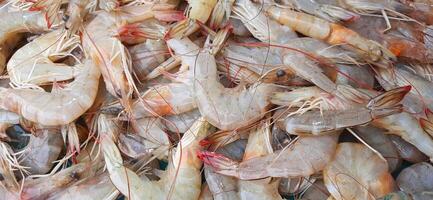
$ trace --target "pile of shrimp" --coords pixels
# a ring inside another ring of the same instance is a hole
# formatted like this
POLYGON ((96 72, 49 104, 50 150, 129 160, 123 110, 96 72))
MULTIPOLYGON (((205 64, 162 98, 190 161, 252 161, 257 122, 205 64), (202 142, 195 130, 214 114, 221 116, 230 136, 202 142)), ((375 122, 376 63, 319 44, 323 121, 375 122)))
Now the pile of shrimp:
POLYGON ((433 0, 135 0, 1 0, 0 5, 0 200, 84 199, 93 200, 145 200, 149 199, 198 200, 280 200, 284 199, 321 200, 390 200, 416 200, 433 199, 433 46, 433 0))

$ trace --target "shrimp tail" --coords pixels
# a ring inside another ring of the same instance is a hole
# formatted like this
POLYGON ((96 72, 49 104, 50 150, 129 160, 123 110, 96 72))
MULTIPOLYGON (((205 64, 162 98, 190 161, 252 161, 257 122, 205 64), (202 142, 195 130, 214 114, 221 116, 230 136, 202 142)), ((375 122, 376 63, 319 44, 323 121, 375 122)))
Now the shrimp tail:
POLYGON ((422 118, 419 119, 420 126, 422 127, 425 132, 432 136, 433 136, 433 112, 429 109, 427 107, 426 111, 425 109, 426 119, 422 118))
POLYGON ((197 154, 198 158, 202 160, 204 164, 212 168, 215 172, 226 175, 235 177, 239 177, 238 168, 239 170, 239 163, 224 156, 224 155, 213 152, 205 151, 200 151, 202 152, 197 152, 197 154))
POLYGON ((200 26, 195 19, 186 19, 179 22, 178 22, 172 27, 170 29, 165 35, 164 39, 167 40, 174 38, 182 38, 191 34, 200 28, 200 26))
POLYGON ((59 15, 58 15, 62 1, 56 0, 37 0, 29 9, 29 11, 41 11, 44 13, 48 29, 49 28, 50 28, 55 24, 59 23, 60 21, 59 15))
POLYGON ((368 107, 372 112, 372 117, 376 119, 376 118, 383 117, 402 112, 403 110, 403 106, 399 103, 411 89, 411 86, 403 86, 405 87, 400 87, 386 92, 371 99, 367 105, 367 109, 368 107))

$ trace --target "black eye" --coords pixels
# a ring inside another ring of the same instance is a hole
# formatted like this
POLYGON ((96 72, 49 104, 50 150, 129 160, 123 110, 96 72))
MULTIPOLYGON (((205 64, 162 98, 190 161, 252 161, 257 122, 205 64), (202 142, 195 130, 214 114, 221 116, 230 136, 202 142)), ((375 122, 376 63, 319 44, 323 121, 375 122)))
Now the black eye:
POLYGON ((64 20, 62 21, 68 21, 69 20, 69 16, 67 15, 63 15, 62 19, 64 20))
POLYGON ((282 77, 286 75, 286 72, 283 70, 279 69, 276 73, 276 75, 278 78, 282 77))

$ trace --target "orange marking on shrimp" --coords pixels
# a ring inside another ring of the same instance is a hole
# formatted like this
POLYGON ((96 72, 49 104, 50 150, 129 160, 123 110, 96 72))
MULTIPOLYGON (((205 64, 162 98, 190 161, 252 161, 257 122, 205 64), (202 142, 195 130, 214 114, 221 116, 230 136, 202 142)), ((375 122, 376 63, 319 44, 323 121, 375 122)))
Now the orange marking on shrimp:
POLYGON ((347 43, 350 38, 358 36, 358 34, 352 30, 348 29, 343 26, 336 24, 332 24, 331 27, 331 32, 327 39, 326 40, 331 44, 340 44, 347 43))

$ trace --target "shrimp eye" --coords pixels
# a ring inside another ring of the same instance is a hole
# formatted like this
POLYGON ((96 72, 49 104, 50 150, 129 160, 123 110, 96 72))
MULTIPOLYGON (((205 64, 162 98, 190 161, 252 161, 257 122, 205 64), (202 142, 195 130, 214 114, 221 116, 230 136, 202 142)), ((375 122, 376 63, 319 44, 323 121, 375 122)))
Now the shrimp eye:
POLYGON ((69 16, 67 15, 63 15, 62 20, 66 22, 67 21, 69 20, 69 16))
POLYGON ((280 78, 286 75, 286 72, 283 70, 279 69, 276 73, 276 75, 279 79, 280 78))

